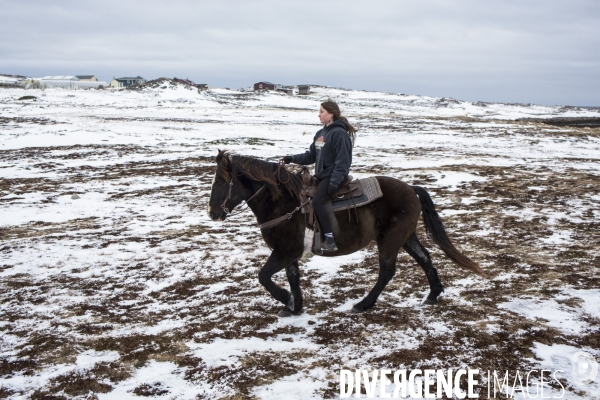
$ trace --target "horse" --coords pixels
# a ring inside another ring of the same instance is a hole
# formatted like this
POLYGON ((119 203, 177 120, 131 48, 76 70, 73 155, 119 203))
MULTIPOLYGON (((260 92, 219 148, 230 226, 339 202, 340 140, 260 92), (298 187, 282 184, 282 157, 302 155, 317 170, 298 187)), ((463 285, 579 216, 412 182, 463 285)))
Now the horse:
MULTIPOLYGON (((303 307, 298 260, 303 256, 306 219, 302 213, 297 213, 302 182, 300 175, 291 172, 280 164, 219 150, 216 160, 217 168, 213 178, 207 214, 214 221, 224 221, 235 207, 245 201, 260 224, 288 215, 284 221, 271 227, 261 229, 262 237, 272 252, 258 274, 259 283, 284 307, 277 313, 281 317, 297 315, 303 307), (274 283, 271 276, 285 268, 291 292, 274 283)), ((367 246, 371 242, 375 240, 378 248, 379 272, 375 285, 364 298, 352 307, 351 313, 361 313, 373 307, 382 291, 395 274, 397 256, 401 247, 414 258, 425 273, 431 290, 422 305, 434 305, 444 288, 433 265, 428 251, 419 241, 416 234, 417 223, 421 214, 428 234, 450 259, 463 268, 485 278, 484 273, 478 265, 454 247, 447 234, 428 192, 422 187, 409 185, 397 179, 383 176, 376 176, 384 196, 356 209, 359 223, 349 221, 338 213, 339 230, 334 234, 338 250, 322 256, 332 257, 350 254, 367 246)))

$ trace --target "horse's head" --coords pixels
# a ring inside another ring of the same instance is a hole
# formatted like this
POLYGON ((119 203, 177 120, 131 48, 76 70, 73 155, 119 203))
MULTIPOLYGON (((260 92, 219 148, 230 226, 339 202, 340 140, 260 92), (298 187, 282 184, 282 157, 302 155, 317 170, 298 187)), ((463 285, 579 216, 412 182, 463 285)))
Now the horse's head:
POLYGON ((285 168, 280 165, 246 156, 232 155, 228 152, 219 150, 216 160, 217 166, 216 172, 212 183, 211 193, 207 213, 212 220, 224 220, 231 211, 243 201, 249 202, 259 194, 270 196, 270 201, 279 201, 285 191, 293 198, 297 199, 298 192, 301 186, 301 180, 288 172, 285 168))
POLYGON ((233 165, 231 157, 227 152, 220 150, 216 158, 217 168, 212 182, 211 193, 207 211, 210 218, 215 221, 219 220, 222 221, 227 217, 227 214, 243 201, 246 195, 246 191, 241 183, 237 178, 235 169, 233 165))

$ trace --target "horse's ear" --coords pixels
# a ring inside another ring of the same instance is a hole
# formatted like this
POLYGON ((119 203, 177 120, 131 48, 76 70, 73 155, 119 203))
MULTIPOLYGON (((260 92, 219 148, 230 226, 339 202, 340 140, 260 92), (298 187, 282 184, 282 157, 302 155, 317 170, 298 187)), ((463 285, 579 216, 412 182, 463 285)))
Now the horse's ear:
POLYGON ((219 148, 218 153, 218 154, 216 158, 216 162, 221 164, 226 167, 229 165, 229 159, 227 156, 227 151, 225 150, 220 150, 219 148))
POLYGON ((221 161, 220 161, 222 165, 228 169, 231 167, 232 163, 231 156, 227 151, 223 151, 221 161))

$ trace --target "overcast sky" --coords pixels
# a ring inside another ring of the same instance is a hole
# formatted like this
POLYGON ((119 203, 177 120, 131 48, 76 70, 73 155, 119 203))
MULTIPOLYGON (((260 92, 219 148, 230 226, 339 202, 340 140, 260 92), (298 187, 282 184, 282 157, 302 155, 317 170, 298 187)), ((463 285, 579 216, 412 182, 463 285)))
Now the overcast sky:
POLYGON ((342 1, 225 1, 134 1, 0 0, 0 72, 32 76, 94 74, 107 81, 115 77, 140 75, 148 80, 162 76, 187 78, 216 87, 242 88, 262 80, 288 85, 308 83, 348 88, 449 97, 463 100, 594 106, 600 106, 600 0, 533 1, 433 0, 409 1, 396 0, 342 1))

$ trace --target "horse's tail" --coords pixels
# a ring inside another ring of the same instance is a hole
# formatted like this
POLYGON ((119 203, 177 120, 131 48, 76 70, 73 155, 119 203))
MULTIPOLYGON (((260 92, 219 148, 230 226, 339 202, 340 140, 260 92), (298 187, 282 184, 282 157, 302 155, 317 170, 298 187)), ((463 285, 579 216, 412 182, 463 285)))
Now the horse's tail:
POLYGON ((486 278, 486 275, 476 263, 464 255, 452 244, 436 211, 432 200, 429 194, 424 188, 417 186, 411 186, 419 197, 422 207, 422 214, 426 229, 428 233, 436 244, 444 251, 446 255, 460 266, 481 276, 486 278))

